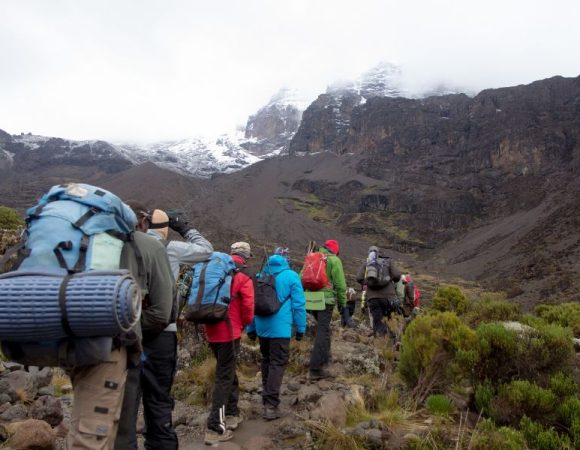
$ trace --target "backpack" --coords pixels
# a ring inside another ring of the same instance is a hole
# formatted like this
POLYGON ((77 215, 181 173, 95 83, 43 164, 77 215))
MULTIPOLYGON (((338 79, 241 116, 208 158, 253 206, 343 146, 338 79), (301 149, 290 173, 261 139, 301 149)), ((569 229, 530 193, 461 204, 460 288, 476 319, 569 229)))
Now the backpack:
POLYGON ((414 306, 416 307, 420 307, 420 299, 421 295, 420 291, 416 285, 414 287, 414 306))
POLYGON ((327 261, 327 255, 319 251, 312 251, 306 254, 301 275, 301 281, 305 290, 312 291, 317 291, 326 288, 330 285, 326 271, 327 261))
MULTIPOLYGON (((40 199, 38 204, 27 211, 26 228, 22 242, 8 251, 0 261, 0 267, 13 256, 17 256, 11 272, 0 275, 0 337, 3 353, 12 360, 28 365, 59 366, 66 368, 96 364, 108 359, 113 343, 113 337, 130 331, 140 318, 141 308, 141 291, 129 271, 119 269, 122 248, 128 242, 133 244, 133 233, 137 220, 133 211, 111 192, 90 185, 72 183, 54 186, 40 199)), ((144 275, 142 260, 137 248, 133 245, 139 266, 139 274, 144 275)))
POLYGON ((212 324, 228 319, 228 311, 231 298, 231 285, 233 276, 237 269, 234 261, 230 255, 219 252, 213 252, 207 261, 196 263, 194 267, 194 272, 192 285, 188 299, 188 305, 185 317, 188 320, 200 324, 212 324))
MULTIPOLYGON (((268 263, 266 257, 258 274, 252 277, 254 284, 254 313, 258 316, 270 316, 275 314, 280 310, 282 306, 290 297, 290 294, 282 303, 278 298, 275 285, 276 275, 264 273, 264 265, 268 263)), ((278 273, 280 273, 290 269, 285 269, 278 273)))
POLYGON ((391 280, 390 273, 390 258, 377 256, 373 258, 369 253, 369 257, 367 260, 365 282, 371 289, 382 288, 387 286, 391 280))

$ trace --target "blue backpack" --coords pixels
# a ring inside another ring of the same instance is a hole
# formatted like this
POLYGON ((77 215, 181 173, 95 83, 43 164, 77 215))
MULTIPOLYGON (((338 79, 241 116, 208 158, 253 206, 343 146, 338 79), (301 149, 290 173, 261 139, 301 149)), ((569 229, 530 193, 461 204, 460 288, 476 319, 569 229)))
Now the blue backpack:
POLYGON ((187 311, 185 316, 187 320, 200 324, 211 324, 228 319, 228 310, 231 299, 231 285, 233 276, 236 271, 236 267, 235 263, 230 255, 219 252, 213 252, 208 260, 195 265, 192 285, 188 300, 188 304, 187 311))
MULTIPOLYGON (((139 319, 141 310, 141 292, 135 280, 128 271, 119 269, 121 252, 125 243, 131 242, 137 219, 133 211, 111 192, 89 185, 72 183, 54 186, 42 197, 37 205, 27 210, 26 227, 22 243, 9 250, 0 263, 0 268, 13 254, 18 256, 13 270, 0 276, 0 338, 4 346, 13 343, 42 343, 49 351, 65 338, 111 338, 132 329, 139 319)), ((137 261, 142 262, 135 246, 137 261)))

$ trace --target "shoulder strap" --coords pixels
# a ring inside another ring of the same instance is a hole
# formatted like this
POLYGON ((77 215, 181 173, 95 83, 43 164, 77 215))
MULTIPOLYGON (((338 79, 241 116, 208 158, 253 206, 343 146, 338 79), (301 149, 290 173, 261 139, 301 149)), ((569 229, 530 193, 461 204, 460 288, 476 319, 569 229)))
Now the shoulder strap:
POLYGON ((206 262, 203 262, 203 266, 201 271, 200 273, 199 284, 199 288, 196 299, 195 304, 197 305, 201 304, 201 303, 205 289, 206 272, 208 264, 207 260, 206 262))

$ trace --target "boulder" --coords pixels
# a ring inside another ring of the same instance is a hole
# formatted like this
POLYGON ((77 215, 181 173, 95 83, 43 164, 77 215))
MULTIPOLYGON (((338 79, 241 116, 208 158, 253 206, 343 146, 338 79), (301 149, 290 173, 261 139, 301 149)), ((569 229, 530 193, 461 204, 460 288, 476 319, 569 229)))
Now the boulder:
POLYGON ((41 368, 35 367, 30 367, 29 372, 35 377, 36 383, 38 388, 42 388, 51 385, 53 377, 54 372, 51 367, 45 367, 41 368))
POLYGON ((29 412, 29 416, 34 419, 43 420, 48 423, 53 427, 55 427, 63 421, 63 408, 60 400, 54 397, 45 395, 38 398, 31 407, 29 412))
POLYGON ((298 392, 297 399, 298 403, 313 403, 317 401, 322 395, 322 394, 318 387, 314 385, 303 385, 298 392))
POLYGON ((317 407, 312 412, 310 417, 314 420, 327 420, 337 427, 339 428, 344 427, 346 423, 347 413, 344 402, 340 395, 336 393, 327 393, 318 402, 317 407))
POLYGON ((345 402, 346 406, 364 406, 365 402, 364 400, 365 396, 364 390, 365 392, 364 386, 358 385, 351 385, 345 395, 345 402))
POLYGON ((0 419, 5 422, 10 422, 27 418, 28 413, 27 409, 24 405, 19 403, 20 404, 13 405, 8 408, 0 415, 0 419))
POLYGON ((17 371, 25 369, 23 368, 25 367, 21 364, 13 362, 4 362, 3 364, 5 369, 11 372, 13 371, 17 371))
POLYGON ((34 419, 28 419, 28 420, 11 424, 6 427, 11 435, 10 444, 14 450, 52 450, 55 446, 56 436, 49 424, 43 421, 34 419))
POLYGON ((15 370, 3 376, 2 381, 6 381, 13 393, 9 393, 13 399, 16 399, 22 401, 32 401, 36 396, 38 390, 35 376, 28 372, 21 370, 15 370))

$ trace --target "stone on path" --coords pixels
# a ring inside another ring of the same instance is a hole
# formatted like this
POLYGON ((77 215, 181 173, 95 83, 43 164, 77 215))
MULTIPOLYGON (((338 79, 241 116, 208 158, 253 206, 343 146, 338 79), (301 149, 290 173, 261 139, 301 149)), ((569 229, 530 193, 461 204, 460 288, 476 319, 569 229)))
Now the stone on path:
POLYGON ((13 423, 7 426, 7 430, 11 435, 10 444, 12 449, 17 450, 51 450, 55 447, 56 436, 49 424, 43 421, 34 419, 30 419, 25 421, 13 423))

